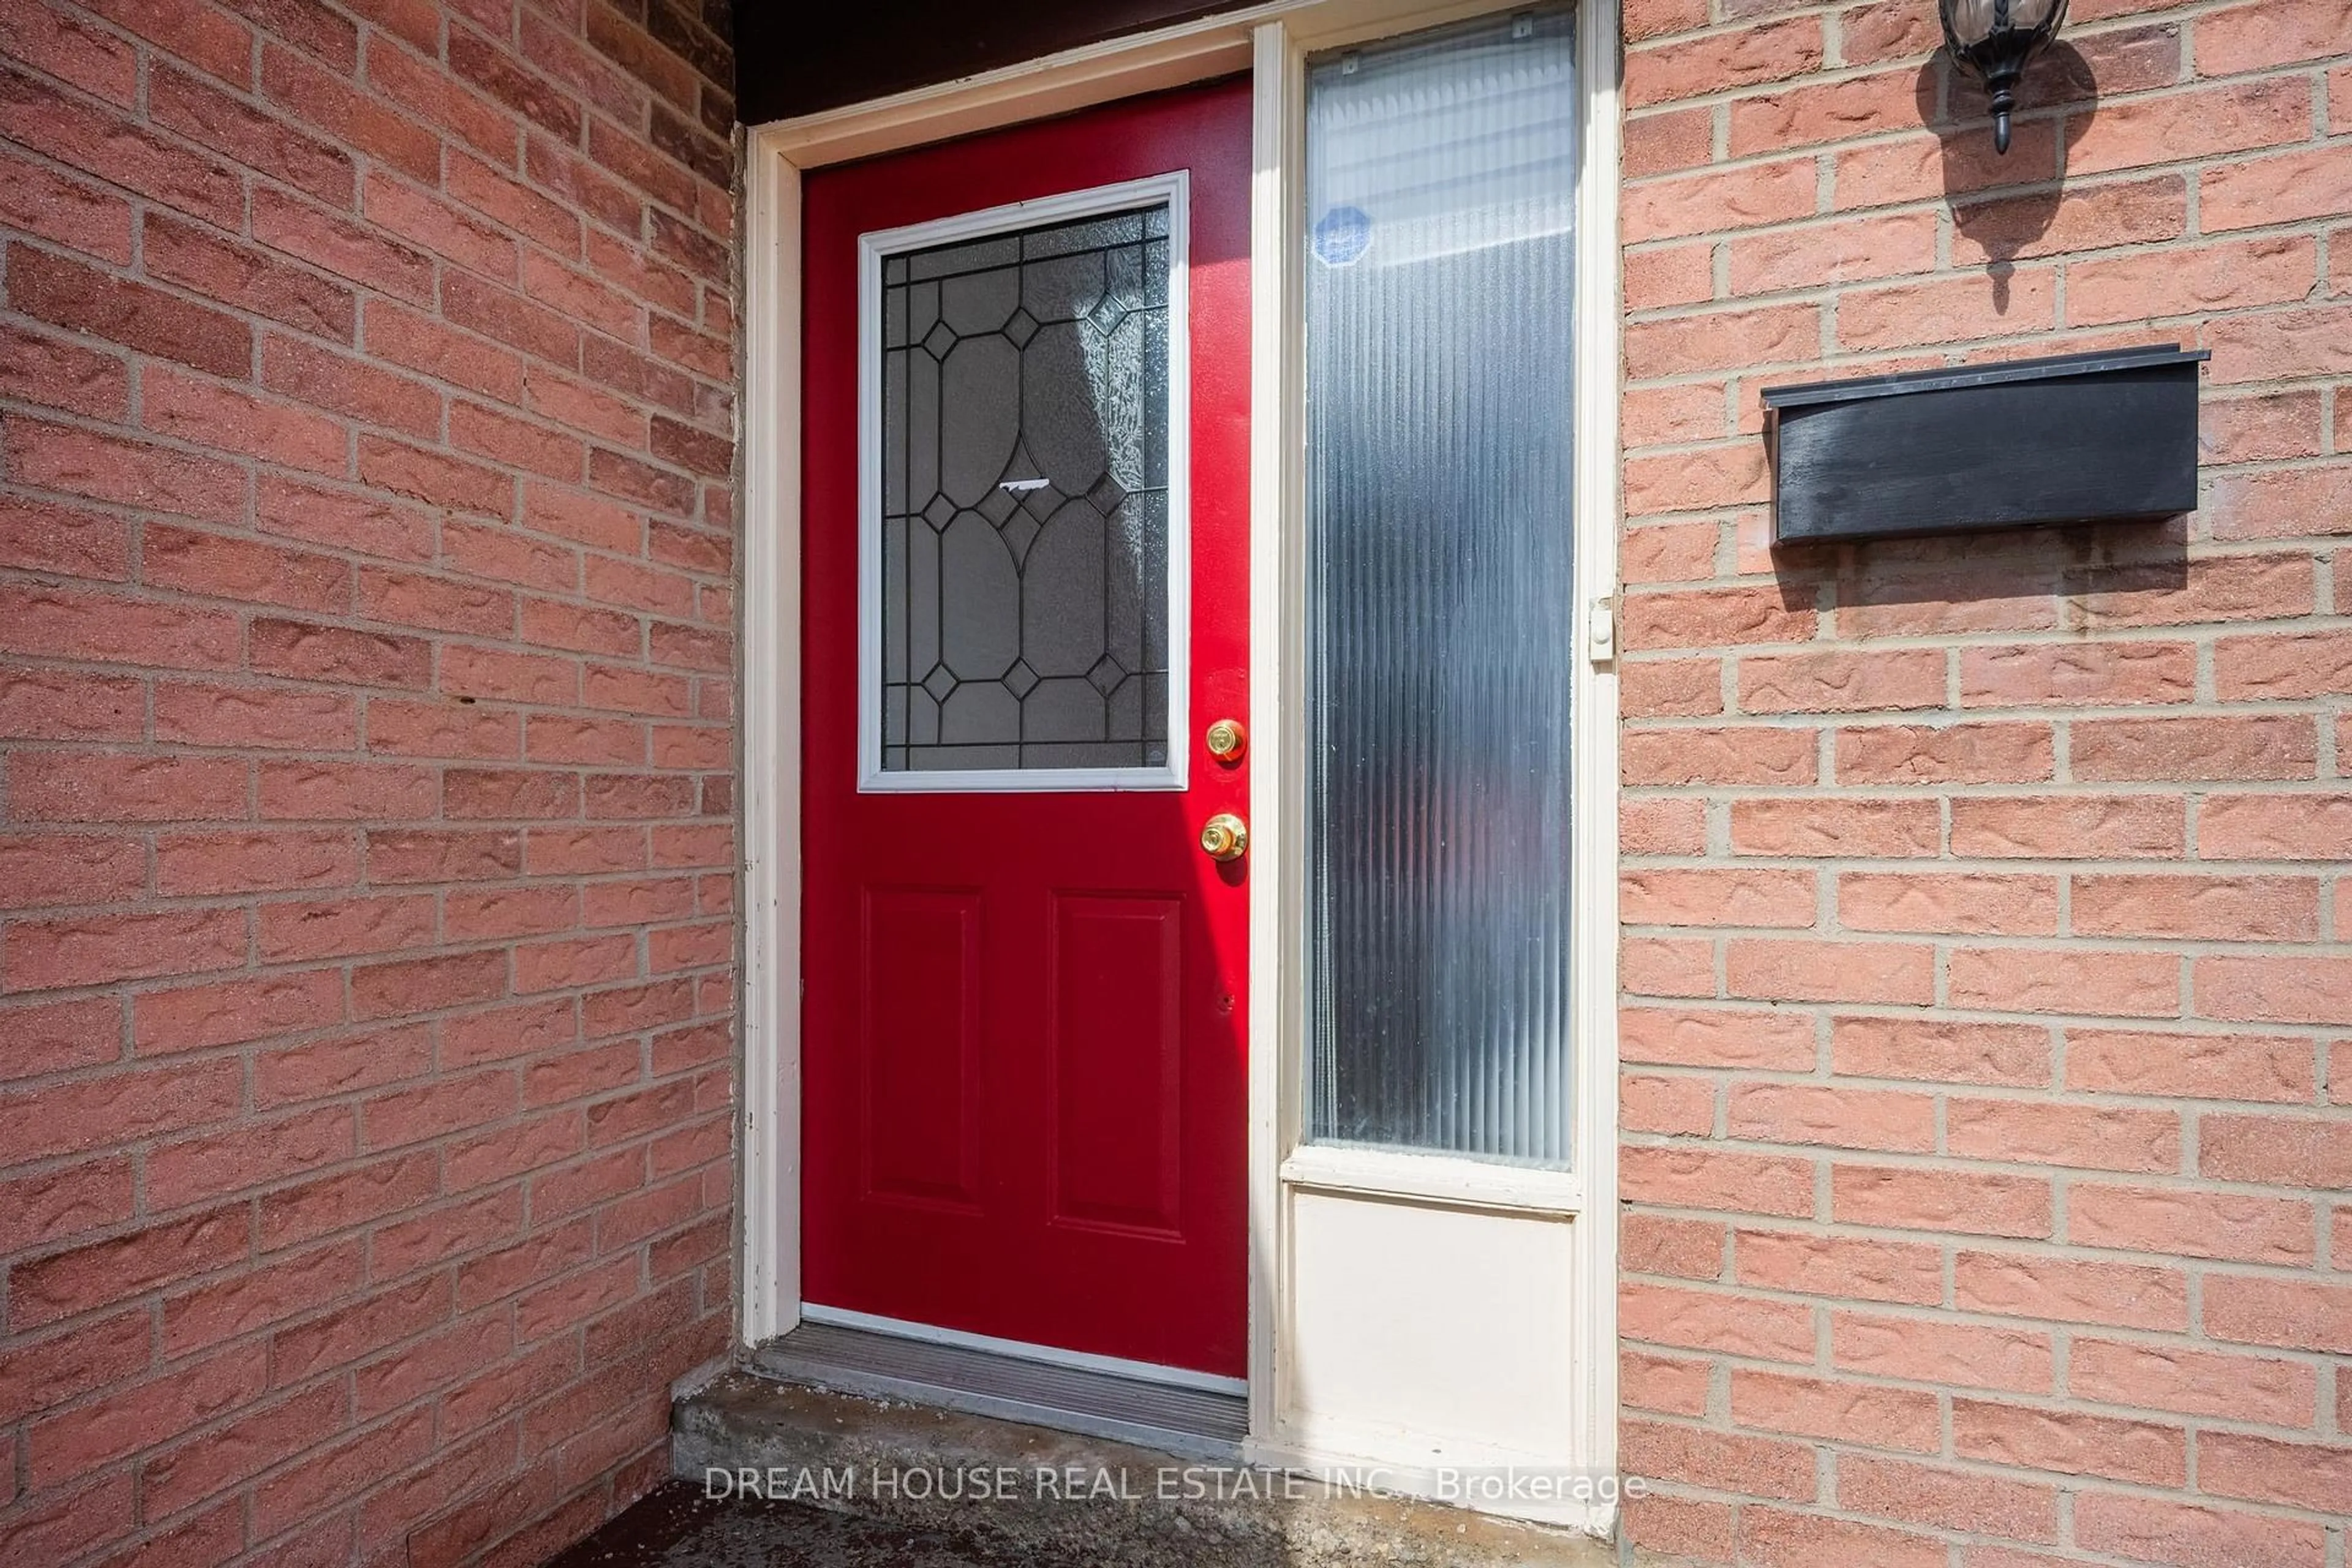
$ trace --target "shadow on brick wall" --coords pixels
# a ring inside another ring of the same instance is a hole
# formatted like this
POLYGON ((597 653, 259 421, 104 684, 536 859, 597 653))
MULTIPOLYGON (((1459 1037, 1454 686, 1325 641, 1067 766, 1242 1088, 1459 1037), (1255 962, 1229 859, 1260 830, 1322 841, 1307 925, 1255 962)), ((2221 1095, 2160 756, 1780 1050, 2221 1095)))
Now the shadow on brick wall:
POLYGON ((2189 515, 2160 519, 1979 530, 1946 536, 1774 547, 1771 557, 1782 603, 1788 609, 1834 612, 1839 639, 2063 630, 2089 635, 2114 622, 2119 607, 2187 587, 2189 515))
POLYGON ((2067 143, 2079 139, 2097 111, 2097 84, 2092 62, 2071 44, 2061 40, 2033 62, 2025 74, 2009 154, 1995 152, 1988 101, 1981 88, 1940 48, 1921 66, 1915 89, 1921 119, 1939 138, 1945 189, 1958 235, 1984 250, 1997 309, 2006 310, 2016 258, 2043 246, 2064 201, 2063 134, 2067 143))

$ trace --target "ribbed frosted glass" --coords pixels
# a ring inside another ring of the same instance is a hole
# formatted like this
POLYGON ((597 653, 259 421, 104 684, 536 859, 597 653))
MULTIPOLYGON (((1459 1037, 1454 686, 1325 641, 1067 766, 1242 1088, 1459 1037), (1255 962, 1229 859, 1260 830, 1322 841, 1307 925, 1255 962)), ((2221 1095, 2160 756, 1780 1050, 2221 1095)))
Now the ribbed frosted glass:
POLYGON ((1307 83, 1307 488, 1311 588, 1313 900, 1309 1134, 1313 1139, 1564 1167, 1571 1158, 1571 606, 1574 601, 1571 393, 1576 110, 1570 15, 1540 11, 1433 32, 1311 63, 1307 83))

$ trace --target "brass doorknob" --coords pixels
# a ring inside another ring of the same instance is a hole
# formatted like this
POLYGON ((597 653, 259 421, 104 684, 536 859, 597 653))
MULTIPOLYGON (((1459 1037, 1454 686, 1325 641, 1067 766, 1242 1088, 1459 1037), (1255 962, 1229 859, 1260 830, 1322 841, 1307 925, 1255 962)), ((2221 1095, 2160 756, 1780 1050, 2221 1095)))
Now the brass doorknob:
POLYGON ((1241 721, 1232 719, 1219 719, 1208 727, 1204 738, 1207 750, 1213 757, 1221 762, 1229 763, 1238 762, 1245 752, 1247 742, 1245 728, 1241 721))
POLYGON ((1210 857, 1221 862, 1233 861, 1245 854, 1248 847, 1248 829, 1242 818, 1230 813, 1221 813, 1210 818, 1202 827, 1200 837, 1201 847, 1210 857))

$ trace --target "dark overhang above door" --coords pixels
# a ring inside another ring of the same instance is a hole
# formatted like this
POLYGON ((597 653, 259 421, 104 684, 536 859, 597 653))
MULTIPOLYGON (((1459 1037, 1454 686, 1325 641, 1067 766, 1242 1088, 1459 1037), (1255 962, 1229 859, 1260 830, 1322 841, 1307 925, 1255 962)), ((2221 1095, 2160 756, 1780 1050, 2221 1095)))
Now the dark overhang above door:
POLYGON ((740 119, 751 124, 790 118, 959 79, 1114 37, 1241 7, 1251 0, 734 0, 734 23, 740 119))

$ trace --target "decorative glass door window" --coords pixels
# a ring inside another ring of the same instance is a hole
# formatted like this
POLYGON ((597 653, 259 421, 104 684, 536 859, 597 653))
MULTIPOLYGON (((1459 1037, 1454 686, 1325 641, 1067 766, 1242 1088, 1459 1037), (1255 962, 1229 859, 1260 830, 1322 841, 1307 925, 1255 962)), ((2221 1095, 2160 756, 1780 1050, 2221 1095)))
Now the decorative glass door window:
POLYGON ((1571 1164, 1572 733, 1574 559, 1572 385, 1579 106, 1572 12, 1538 11, 1485 19, 1310 60, 1307 84, 1306 345, 1311 913, 1307 1131, 1310 1141, 1555 1167, 1571 1164))
POLYGON ((869 791, 1181 789, 1185 650, 1185 180, 1181 173, 861 237, 862 461, 860 789, 869 791))

